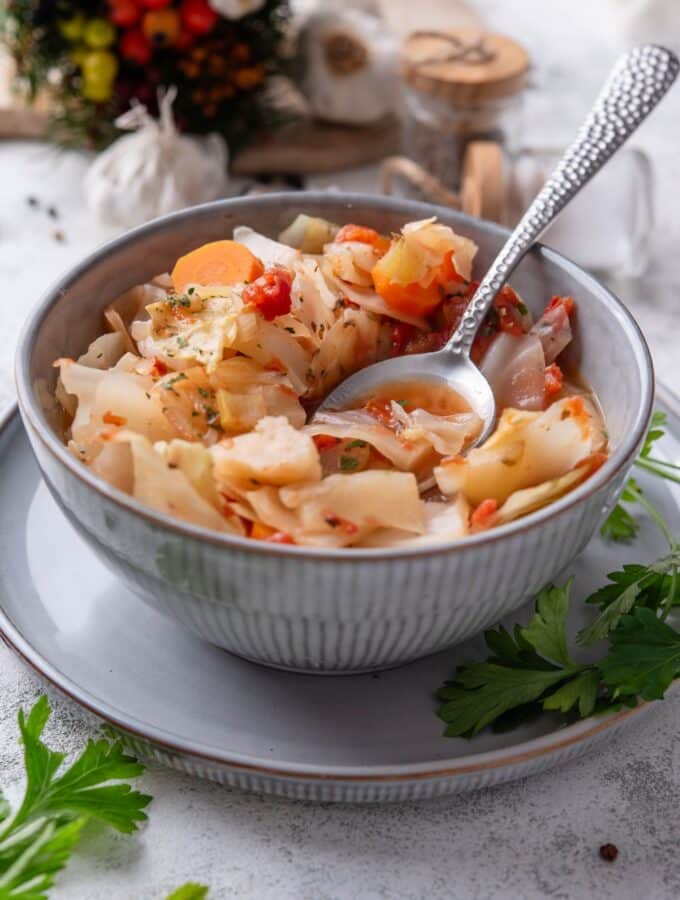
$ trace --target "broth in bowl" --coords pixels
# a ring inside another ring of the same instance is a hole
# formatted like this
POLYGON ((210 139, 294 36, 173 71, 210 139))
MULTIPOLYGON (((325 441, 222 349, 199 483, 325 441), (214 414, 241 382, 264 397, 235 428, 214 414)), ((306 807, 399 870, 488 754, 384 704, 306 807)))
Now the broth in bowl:
POLYGON ((452 334, 476 288, 471 273, 476 244, 433 219, 409 223, 396 235, 383 235, 360 224, 342 226, 302 214, 275 241, 244 226, 235 229, 233 239, 208 243, 180 258, 170 273, 130 289, 105 310, 106 330, 77 360, 60 358, 57 396, 65 415, 65 439, 72 452, 104 480, 159 511, 197 525, 258 540, 323 547, 396 547, 450 541, 512 521, 558 499, 586 479, 607 457, 605 424, 593 395, 563 368, 561 355, 571 341, 576 302, 570 297, 546 298, 546 308, 536 322, 515 290, 503 288, 475 341, 473 356, 492 385, 500 414, 494 433, 480 446, 472 448, 482 421, 461 399, 444 386, 422 382, 394 383, 349 409, 310 414, 338 383, 356 370, 391 356, 440 349, 452 334))

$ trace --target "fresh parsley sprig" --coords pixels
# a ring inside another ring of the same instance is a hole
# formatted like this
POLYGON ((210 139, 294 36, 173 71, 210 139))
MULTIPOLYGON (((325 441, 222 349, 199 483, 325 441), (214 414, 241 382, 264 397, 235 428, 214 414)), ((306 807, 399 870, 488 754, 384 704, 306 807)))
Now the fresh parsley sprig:
MULTIPOLYGON (((680 606, 680 545, 661 513, 656 509, 632 478, 627 484, 620 500, 602 531, 615 540, 630 540, 638 531, 637 519, 620 503, 637 504, 646 510, 668 542, 669 552, 650 565, 627 565, 608 575, 609 582, 585 601, 601 608, 597 619, 577 635, 578 644, 591 645, 608 638, 610 647, 596 663, 577 663, 568 645, 566 627, 570 599, 571 581, 562 587, 549 586, 538 594, 535 613, 526 627, 515 626, 512 633, 501 627, 484 633, 491 655, 484 661, 467 663, 438 691, 440 717, 446 724, 445 735, 470 737, 489 725, 500 731, 547 711, 561 714, 569 720, 625 706, 633 707, 642 700, 661 699, 674 679, 680 677, 680 633, 664 621, 674 606, 680 606)), ((664 415, 656 413, 636 465, 656 475, 678 482, 674 466, 651 456, 652 445, 663 435, 664 415)))
MULTIPOLYGON (((639 523, 626 507, 627 504, 640 504, 659 524, 657 512, 644 495, 634 479, 629 479, 625 486, 619 501, 602 525, 601 534, 608 539, 620 542, 629 542, 635 538, 639 529, 639 523)), ((667 417, 662 411, 655 411, 641 450, 635 462, 636 467, 656 476, 680 484, 680 466, 652 456, 654 445, 663 435, 667 417)), ((664 526, 660 526, 668 538, 673 536, 665 532, 664 526)))
POLYGON ((536 612, 526 627, 515 626, 512 634, 503 627, 485 632, 485 642, 493 654, 483 662, 473 662, 462 666, 452 681, 445 683, 438 693, 441 704, 438 713, 446 724, 445 735, 471 737, 488 725, 493 724, 502 731, 507 723, 514 725, 545 710, 556 710, 566 714, 576 707, 581 716, 588 716, 595 710, 601 678, 594 666, 575 663, 568 649, 566 626, 571 587, 570 581, 563 587, 548 586, 539 593, 536 604, 536 612), (507 717, 512 712, 510 723, 507 717))
POLYGON ((209 888, 199 883, 189 882, 174 890, 171 894, 167 896, 166 900, 204 900, 208 896, 209 888))
MULTIPOLYGON (((639 524, 634 517, 622 504, 635 504, 644 509, 667 541, 670 552, 650 565, 624 565, 621 570, 608 574, 609 584, 594 593, 585 602, 600 606, 600 615, 578 635, 579 642, 590 646, 605 638, 615 629, 623 616, 635 608, 645 608, 657 611, 661 619, 665 619, 674 606, 680 605, 680 543, 664 517, 648 498, 634 479, 629 479, 618 503, 602 528, 603 535, 617 541, 627 541, 638 532, 639 524)), ((665 413, 655 412, 647 435, 635 465, 663 479, 680 482, 673 470, 680 472, 680 467, 651 457, 653 446, 664 434, 665 413)))
POLYGON ((144 810, 152 798, 135 790, 123 779, 136 778, 145 768, 133 758, 124 753, 121 741, 89 740, 84 750, 71 766, 64 768, 65 755, 48 747, 41 738, 51 712, 47 697, 42 695, 27 715, 21 709, 18 716, 26 775, 26 786, 22 802, 14 814, 0 793, 0 900, 44 900, 56 874, 65 866, 78 842, 83 828, 90 819, 97 819, 124 833, 132 833, 147 817, 144 810))

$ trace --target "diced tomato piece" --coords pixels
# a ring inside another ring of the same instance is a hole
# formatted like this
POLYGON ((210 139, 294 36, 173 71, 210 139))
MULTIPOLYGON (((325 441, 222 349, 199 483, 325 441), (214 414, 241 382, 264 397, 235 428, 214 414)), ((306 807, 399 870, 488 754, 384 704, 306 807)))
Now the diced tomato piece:
POLYGON ((494 498, 489 498, 484 500, 476 507, 471 516, 471 525, 481 528, 488 527, 490 521, 498 510, 498 503, 494 498))
POLYGON ((545 389, 546 395, 550 398, 561 392, 563 386, 564 374, 558 365, 554 363, 545 368, 545 389))
POLYGON ((150 370, 150 374, 154 377, 160 377, 168 373, 169 369, 167 365, 163 360, 158 357, 153 357, 153 362, 152 366, 150 370))
POLYGON ((313 436, 313 440, 319 452, 336 447, 341 442, 341 438, 320 434, 313 436))
POLYGON ((354 242, 365 243, 373 246, 376 251, 384 254, 390 246, 390 240, 382 235, 374 229, 354 224, 345 224, 338 232, 335 237, 335 243, 354 242))
POLYGON ((294 537, 290 534, 286 532, 278 531, 266 538, 265 540, 272 543, 283 544, 288 544, 292 545, 296 543, 294 537))
POLYGON ((358 532, 358 525, 343 517, 339 516, 331 512, 324 516, 326 524, 333 528, 341 528, 346 534, 354 534, 358 532))
POLYGON ((364 408, 367 413, 378 421, 390 427, 393 421, 391 404, 388 400, 375 397, 370 399, 364 408))
POLYGON ((572 315, 575 309, 575 301, 571 296, 563 297, 557 295, 552 297, 545 309, 544 314, 550 310, 559 306, 563 306, 568 316, 572 315))
POLYGON ((245 287, 242 296, 244 303, 255 305, 266 320, 270 321, 279 316, 289 313, 291 308, 291 287, 293 279, 292 272, 278 266, 267 270, 259 277, 245 287))
POLYGON ((123 426, 127 423, 127 419, 121 416, 116 415, 110 411, 106 411, 102 416, 102 421, 106 424, 117 426, 123 426))
POLYGON ((507 285, 503 287, 494 301, 494 305, 499 317, 499 326, 500 330, 515 336, 520 336, 525 333, 523 328, 521 315, 518 310, 522 302, 518 296, 512 288, 507 285))
POLYGON ((401 322, 396 322, 392 327, 392 332, 391 351, 393 356, 398 356, 404 353, 406 347, 409 341, 417 330, 413 325, 401 322))

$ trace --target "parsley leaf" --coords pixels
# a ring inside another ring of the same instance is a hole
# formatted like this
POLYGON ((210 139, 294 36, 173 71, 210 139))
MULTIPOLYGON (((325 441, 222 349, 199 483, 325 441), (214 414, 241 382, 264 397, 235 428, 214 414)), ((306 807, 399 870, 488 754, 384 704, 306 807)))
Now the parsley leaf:
POLYGON ((537 598, 536 613, 526 628, 522 629, 522 636, 539 654, 566 667, 573 666, 567 647, 566 622, 569 605, 569 597, 573 579, 570 579, 564 587, 549 586, 541 591, 537 598))
POLYGON ((188 882, 175 890, 167 896, 166 900, 205 900, 208 894, 209 889, 207 886, 192 882, 188 882))
MULTIPOLYGON (((535 614, 525 628, 516 627, 512 635, 503 627, 485 632, 485 640, 493 655, 484 662, 475 662, 461 666, 453 680, 444 684, 438 693, 441 704, 437 715, 448 724, 444 735, 471 737, 489 724, 505 726, 512 711, 512 725, 535 716, 537 700, 540 708, 560 708, 566 704, 565 694, 551 692, 562 683, 578 679, 589 667, 572 663, 567 647, 565 627, 571 586, 571 580, 563 588, 549 586, 538 595, 535 614), (556 707, 546 707, 545 703, 552 697, 556 707)), ((590 702, 590 682, 581 681, 571 690, 576 699, 569 702, 568 709, 578 700, 586 709, 590 702)))
POLYGON ((663 437, 667 419, 667 415, 663 411, 656 410, 653 413, 649 429, 646 436, 641 450, 639 455, 643 458, 649 457, 655 442, 663 437))
POLYGON ((680 550, 676 550, 648 566, 624 565, 622 569, 607 576, 612 583, 589 597, 586 602, 598 604, 602 606, 602 612, 592 624, 580 632, 578 636, 579 644, 591 645, 604 638, 616 627, 621 617, 637 606, 669 609, 679 600, 677 572, 680 566, 680 550))
POLYGON ((680 634, 660 619, 653 610, 642 607, 623 617, 618 628, 611 635, 612 647, 610 653, 600 664, 604 680, 615 696, 624 695, 639 695, 646 700, 661 699, 673 680, 680 675, 680 634))
MULTIPOLYGON (((620 499, 603 524, 600 530, 602 536, 613 541, 628 542, 635 538, 639 527, 637 520, 622 504, 627 503, 637 503, 643 505, 649 514, 658 521, 659 515, 650 502, 644 495, 639 486, 633 479, 629 479, 625 486, 620 499)), ((680 483, 680 466, 669 462, 651 457, 653 446, 664 434, 663 427, 666 421, 666 414, 660 411, 655 411, 641 450, 635 462, 635 466, 649 473, 673 482, 680 483)))
POLYGON ((353 457, 345 455, 340 456, 340 469, 343 471, 352 471, 359 467, 359 460, 353 457))
POLYGON ((514 708, 538 699, 546 690, 568 677, 570 673, 563 669, 539 670, 512 668, 488 662, 481 662, 464 666, 457 675, 455 681, 445 685, 439 693, 439 698, 444 701, 439 709, 438 714, 447 725, 444 734, 448 736, 473 736, 504 713, 514 708))
POLYGON ((543 709, 547 711, 556 711, 567 713, 572 710, 577 704, 580 717, 588 717, 595 710, 600 683, 600 673, 594 668, 586 671, 564 684, 543 700, 543 709))
POLYGON ((70 767, 63 769, 65 754, 49 748, 41 738, 50 714, 49 700, 43 695, 27 715, 21 709, 18 718, 24 753, 26 784, 23 801, 12 816, 5 801, 0 798, 0 896, 28 900, 43 900, 57 873, 67 862, 80 837, 82 829, 89 819, 97 819, 125 833, 130 833, 147 817, 143 810, 152 798, 134 790, 121 780, 138 776, 145 770, 135 759, 124 754, 121 741, 90 740, 81 754, 70 767))
POLYGON ((639 524, 632 514, 619 503, 617 503, 601 527, 600 532, 603 537, 616 542, 628 542, 633 540, 636 536, 639 529, 639 524))

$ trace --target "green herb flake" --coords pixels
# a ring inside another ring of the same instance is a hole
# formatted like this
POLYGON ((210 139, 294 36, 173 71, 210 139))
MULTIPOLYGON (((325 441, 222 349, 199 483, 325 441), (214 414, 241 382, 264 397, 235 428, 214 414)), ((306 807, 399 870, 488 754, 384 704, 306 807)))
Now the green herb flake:
POLYGON ((343 471, 352 471, 358 468, 360 462, 355 458, 350 456, 342 455, 340 458, 340 469, 343 471))
POLYGON ((181 372, 162 384, 165 390, 172 390, 175 384, 184 380, 188 380, 188 376, 183 372, 181 372))

